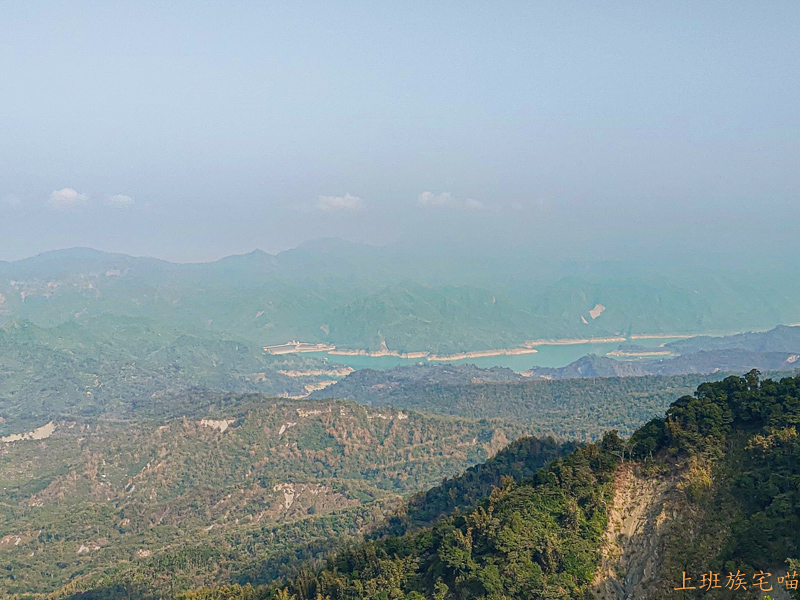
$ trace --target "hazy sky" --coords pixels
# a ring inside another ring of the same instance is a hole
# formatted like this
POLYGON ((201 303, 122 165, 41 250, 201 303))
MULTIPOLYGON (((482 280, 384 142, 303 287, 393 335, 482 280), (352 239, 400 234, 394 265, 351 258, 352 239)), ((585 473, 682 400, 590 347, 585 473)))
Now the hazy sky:
POLYGON ((274 252, 316 237, 335 236, 368 243, 484 243, 583 256, 670 252, 679 247, 746 254, 800 252, 796 223, 800 215, 800 3, 796 2, 407 2, 91 2, 56 3, 30 0, 0 6, 0 260, 15 259, 49 249, 77 245, 180 260, 202 260, 259 248, 274 252))

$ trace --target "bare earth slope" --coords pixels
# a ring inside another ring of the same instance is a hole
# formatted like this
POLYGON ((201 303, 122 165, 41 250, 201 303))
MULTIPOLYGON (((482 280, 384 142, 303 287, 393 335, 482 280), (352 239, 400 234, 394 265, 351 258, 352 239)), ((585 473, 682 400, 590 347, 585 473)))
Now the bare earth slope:
POLYGON ((668 534, 674 530, 679 494, 676 477, 664 478, 644 477, 638 464, 628 463, 618 467, 614 486, 615 490, 613 505, 609 511, 608 524, 602 550, 602 559, 593 591, 594 598, 608 600, 651 597, 646 592, 660 577, 668 534))

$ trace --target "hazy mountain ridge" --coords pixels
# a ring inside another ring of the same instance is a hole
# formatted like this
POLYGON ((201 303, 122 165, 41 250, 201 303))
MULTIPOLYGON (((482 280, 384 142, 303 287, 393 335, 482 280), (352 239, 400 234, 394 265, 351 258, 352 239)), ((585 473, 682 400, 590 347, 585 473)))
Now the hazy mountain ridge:
POLYGON ((117 414, 120 418, 130 416, 137 406, 158 401, 165 402, 190 389, 203 389, 227 392, 260 392, 298 396, 308 394, 307 385, 332 378, 321 375, 290 377, 280 371, 315 369, 323 374, 329 370, 321 361, 301 356, 273 357, 247 343, 217 334, 190 335, 180 330, 144 320, 105 315, 68 322, 54 328, 41 328, 26 322, 12 322, 0 327, 0 433, 18 433, 38 426, 53 418, 117 414))
POLYGON ((773 329, 763 332, 749 332, 726 336, 698 336, 684 340, 680 340, 666 344, 666 348, 681 354, 687 354, 702 351, 710 351, 724 349, 738 349, 753 352, 772 352, 795 353, 800 352, 800 326, 779 325, 773 329))
POLYGON ((307 342, 323 342, 353 349, 380 349, 385 344, 397 352, 430 351, 442 353, 514 347, 532 339, 616 335, 633 333, 703 333, 708 331, 772 327, 779 323, 800 321, 800 289, 792 280, 760 273, 745 284, 733 272, 671 273, 632 276, 636 269, 620 263, 599 269, 551 269, 529 273, 521 260, 496 267, 489 257, 467 268, 452 256, 437 260, 396 249, 351 244, 337 240, 320 240, 274 256, 258 251, 209 263, 179 264, 83 249, 51 252, 21 261, 0 264, 0 319, 27 319, 44 327, 103 313, 144 317, 192 332, 208 331, 226 332, 258 344, 274 344, 296 339, 307 342))
POLYGON ((754 352, 737 349, 703 351, 655 361, 621 361, 604 356, 588 355, 563 367, 534 367, 524 373, 530 377, 542 379, 567 379, 601 377, 621 377, 656 375, 703 374, 726 373, 748 370, 753 368, 765 371, 790 371, 798 368, 799 353, 771 352, 754 352))
POLYGON ((790 371, 800 367, 800 326, 782 326, 763 332, 751 332, 720 337, 700 336, 668 343, 657 349, 632 347, 628 350, 649 352, 662 349, 679 355, 663 358, 649 358, 645 356, 637 360, 616 360, 606 356, 588 355, 566 366, 557 368, 535 367, 524 373, 529 376, 546 379, 565 379, 587 377, 637 376, 650 375, 672 375, 693 373, 706 374, 721 372, 747 371, 754 368, 763 371, 790 371))

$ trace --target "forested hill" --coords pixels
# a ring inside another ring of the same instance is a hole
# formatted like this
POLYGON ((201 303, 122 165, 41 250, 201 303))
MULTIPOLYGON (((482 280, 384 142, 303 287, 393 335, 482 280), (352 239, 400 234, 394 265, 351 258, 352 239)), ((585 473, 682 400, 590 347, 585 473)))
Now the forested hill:
MULTIPOLYGON (((41 598, 51 593, 58 599, 80 590, 108 599, 129 598, 156 600, 197 585, 238 581, 264 583, 293 572, 303 559, 323 558, 334 545, 356 537, 382 521, 406 497, 485 460, 530 430, 517 424, 365 407, 347 401, 318 401, 272 398, 258 394, 228 395, 190 393, 166 408, 158 404, 135 419, 105 418, 56 419, 25 439, 0 440, 0 564, 0 598, 41 598), (136 595, 124 595, 116 586, 138 581, 136 595)), ((539 450, 531 447, 530 458, 538 466, 569 449, 546 439, 539 450)))
POLYGON ((485 381, 493 375, 485 371, 479 376, 474 368, 462 367, 454 369, 466 371, 467 378, 458 378, 451 373, 450 382, 428 381, 427 374, 438 367, 411 367, 384 372, 369 370, 356 371, 333 385, 311 395, 316 398, 346 398, 371 406, 392 406, 408 410, 418 410, 479 418, 503 418, 527 424, 536 435, 573 439, 584 441, 599 439, 609 429, 616 429, 627 436, 654 416, 662 414, 676 397, 692 392, 699 384, 723 375, 699 375, 593 378, 547 381, 536 381, 520 377, 518 381, 504 382, 485 381))
POLYGON ((398 536, 430 524, 457 511, 462 512, 474 508, 497 487, 501 487, 507 480, 521 481, 532 477, 541 468, 556 459, 572 453, 580 446, 573 442, 558 443, 552 438, 525 437, 514 442, 487 461, 474 466, 457 476, 443 481, 440 485, 416 494, 399 510, 387 519, 385 523, 370 534, 370 538, 379 538, 388 535, 398 536))
POLYGON ((626 441, 613 432, 516 483, 507 478, 473 509, 452 514, 428 529, 366 542, 339 552, 321 569, 308 568, 284 588, 196 591, 181 598, 294 598, 298 600, 416 600, 578 598, 673 598, 685 581, 701 590, 702 573, 718 575, 719 584, 703 592, 711 598, 760 598, 770 588, 775 597, 799 596, 792 589, 800 548, 800 377, 760 381, 757 372, 700 385, 694 395, 678 398, 663 417, 653 419, 626 441), (729 580, 742 583, 734 593, 725 584, 729 580))

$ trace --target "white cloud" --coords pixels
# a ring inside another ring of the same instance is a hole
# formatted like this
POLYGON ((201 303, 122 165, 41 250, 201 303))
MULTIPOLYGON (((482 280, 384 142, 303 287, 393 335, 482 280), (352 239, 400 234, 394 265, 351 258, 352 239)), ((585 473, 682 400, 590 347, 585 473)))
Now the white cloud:
POLYGON ((443 192, 439 194, 435 194, 429 191, 424 191, 418 197, 418 204, 423 207, 442 207, 467 211, 476 211, 484 208, 483 203, 477 200, 471 199, 459 199, 453 198, 450 192, 443 192))
POLYGON ((79 193, 75 190, 71 188, 62 188, 64 189, 53 191, 49 197, 48 204, 53 207, 59 209, 67 209, 83 205, 88 202, 88 195, 79 193))
POLYGON ((362 199, 347 193, 343 196, 320 196, 318 201, 317 208, 324 211, 344 210, 351 211, 355 211, 360 210, 362 203, 362 199))
POLYGON ((21 200, 18 196, 11 194, 4 196, 3 200, 3 204, 4 204, 10 207, 15 207, 20 206, 21 200))
POLYGON ((132 206, 136 203, 132 197, 122 194, 118 194, 111 196, 106 200, 106 205, 121 208, 127 208, 132 206))
POLYGON ((467 199, 460 203, 458 207, 467 210, 480 210, 484 208, 484 204, 477 200, 471 199, 467 199))
POLYGON ((428 207, 433 206, 445 206, 453 201, 450 192, 446 192, 436 195, 428 191, 424 191, 418 197, 418 203, 422 206, 428 207))

